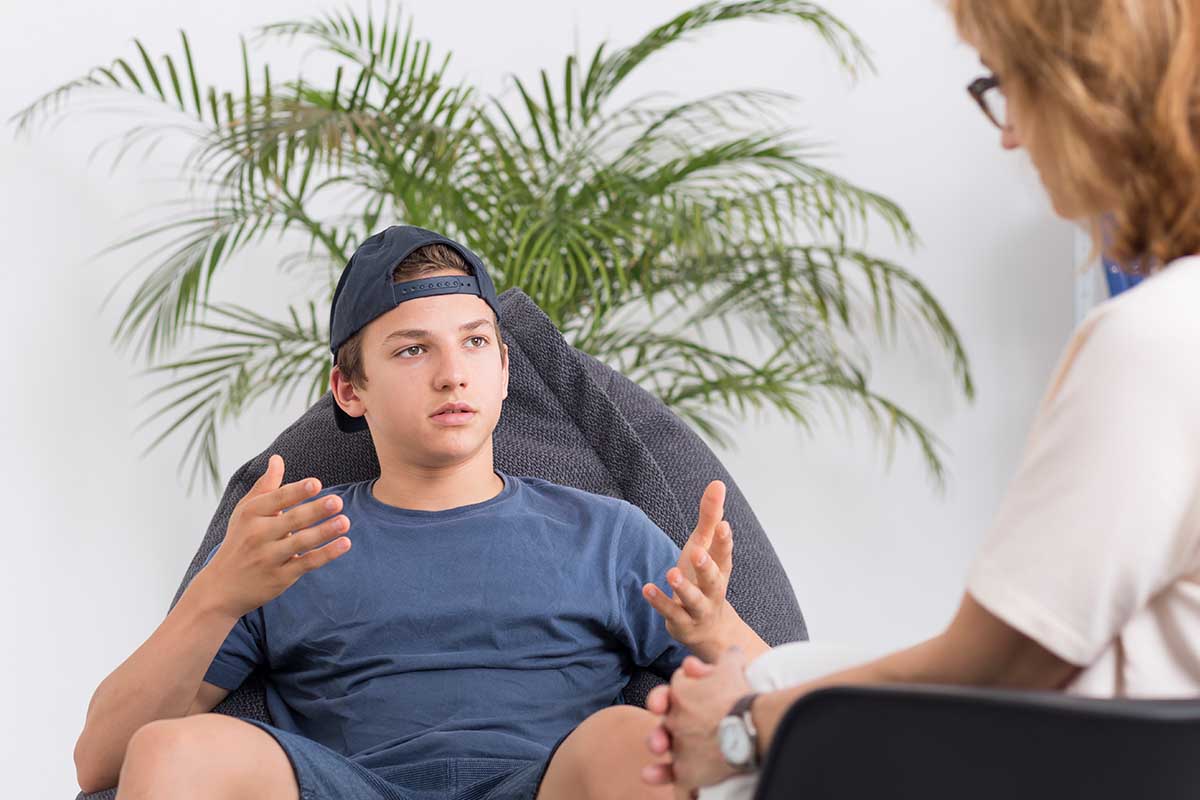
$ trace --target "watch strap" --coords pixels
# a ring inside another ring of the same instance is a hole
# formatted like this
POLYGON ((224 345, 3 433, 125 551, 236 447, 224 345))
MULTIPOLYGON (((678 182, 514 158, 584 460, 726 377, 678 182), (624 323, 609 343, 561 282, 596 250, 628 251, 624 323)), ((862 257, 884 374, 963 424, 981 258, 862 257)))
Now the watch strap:
POLYGON ((759 693, 753 692, 738 699, 726 716, 736 715, 740 716, 749 710, 755 698, 757 698, 759 693))
POLYGON ((749 737, 751 746, 751 754, 749 763, 744 766, 747 771, 752 771, 758 768, 758 753, 757 730, 752 718, 751 708, 754 700, 759 696, 759 692, 752 692, 738 699, 726 716, 731 716, 739 719, 749 737))

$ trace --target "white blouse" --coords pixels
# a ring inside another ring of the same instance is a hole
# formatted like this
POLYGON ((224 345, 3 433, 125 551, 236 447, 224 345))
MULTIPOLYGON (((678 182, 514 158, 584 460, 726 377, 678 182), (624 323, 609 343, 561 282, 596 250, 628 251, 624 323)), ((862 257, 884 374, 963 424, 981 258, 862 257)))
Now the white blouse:
POLYGON ((1070 342, 1039 409, 1022 462, 969 574, 967 589, 980 604, 1063 659, 1084 669, 1068 690, 1081 695, 1151 697, 1186 696, 1200 693, 1200 256, 1177 260, 1137 287, 1100 306, 1083 321, 1070 342))

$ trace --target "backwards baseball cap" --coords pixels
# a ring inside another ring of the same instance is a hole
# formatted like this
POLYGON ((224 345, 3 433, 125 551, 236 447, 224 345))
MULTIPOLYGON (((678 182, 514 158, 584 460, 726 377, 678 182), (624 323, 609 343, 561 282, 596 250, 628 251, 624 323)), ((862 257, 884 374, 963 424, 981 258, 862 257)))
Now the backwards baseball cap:
MULTIPOLYGON (((343 271, 333 295, 330 312, 330 348, 336 363, 338 348, 373 320, 406 301, 424 297, 451 294, 471 294, 481 297, 493 310, 499 320, 499 304, 494 285, 481 259, 466 247, 440 234, 414 226, 393 226, 366 239, 354 252, 343 271), (463 257, 473 275, 445 275, 397 283, 393 283, 393 272, 400 262, 419 248, 435 244, 447 246, 463 257)), ((334 412, 338 429, 347 433, 367 429, 366 417, 350 417, 334 401, 334 412)))

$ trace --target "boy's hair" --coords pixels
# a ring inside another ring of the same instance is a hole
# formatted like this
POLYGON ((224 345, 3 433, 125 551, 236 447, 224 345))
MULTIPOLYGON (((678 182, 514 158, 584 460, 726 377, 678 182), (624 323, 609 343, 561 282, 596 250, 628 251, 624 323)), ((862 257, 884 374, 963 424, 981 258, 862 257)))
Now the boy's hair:
MULTIPOLYGON (((433 273, 451 270, 466 275, 473 275, 472 270, 460 254, 452 248, 442 244, 431 244, 416 249, 392 269, 392 283, 398 283, 415 280, 433 273)), ((347 340, 338 350, 335 362, 346 379, 354 386, 359 387, 367 385, 367 378, 362 362, 362 331, 360 330, 347 340)), ((496 340, 503 359, 505 350, 499 327, 496 320, 496 340)))

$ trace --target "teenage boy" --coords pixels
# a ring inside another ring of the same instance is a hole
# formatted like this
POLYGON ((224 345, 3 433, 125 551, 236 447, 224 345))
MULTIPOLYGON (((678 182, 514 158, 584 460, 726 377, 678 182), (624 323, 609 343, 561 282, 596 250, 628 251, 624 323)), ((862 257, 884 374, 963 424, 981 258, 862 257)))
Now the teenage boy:
POLYGON ((313 477, 282 485, 283 461, 278 455, 232 513, 227 531, 158 631, 97 688, 75 755, 81 785, 87 792, 119 782, 118 798, 344 799, 668 797, 669 787, 649 787, 640 780, 641 767, 654 763, 643 743, 657 719, 644 709, 621 704, 621 691, 636 665, 669 677, 690 650, 708 661, 734 643, 753 656, 768 649, 724 600, 732 548, 729 524, 722 522, 724 485, 711 483, 702 499, 697 527, 682 552, 637 507, 620 500, 494 470, 492 438, 507 393, 508 363, 494 287, 481 260, 462 245, 420 227, 394 226, 362 243, 348 263, 333 296, 330 327, 336 423, 345 432, 368 428, 381 466, 378 479, 323 489, 313 477), (272 724, 207 713, 256 668, 264 669, 272 724), (665 625, 648 600, 688 609, 665 625), (662 576, 688 592, 668 598, 662 576))

